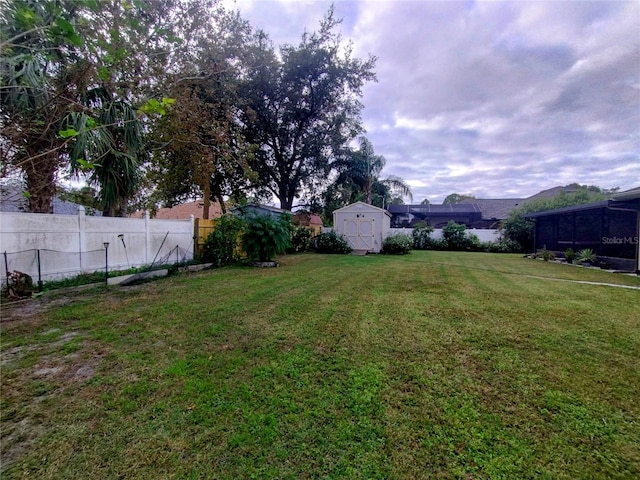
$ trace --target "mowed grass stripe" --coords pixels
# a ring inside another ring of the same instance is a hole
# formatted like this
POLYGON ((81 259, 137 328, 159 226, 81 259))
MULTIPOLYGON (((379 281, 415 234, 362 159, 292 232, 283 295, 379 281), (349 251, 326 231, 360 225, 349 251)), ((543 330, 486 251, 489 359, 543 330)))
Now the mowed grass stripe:
POLYGON ((128 290, 111 290, 54 310, 38 320, 3 325, 2 352, 22 346, 3 366, 3 456, 11 461, 6 478, 28 475, 40 478, 490 478, 633 478, 640 474, 639 419, 639 291, 532 279, 525 274, 638 285, 638 279, 523 259, 518 256, 443 252, 416 252, 404 257, 299 255, 283 257, 279 269, 227 268, 166 280, 128 290), (72 372, 90 364, 94 374, 79 380, 72 372), (60 340, 74 331, 73 344, 60 340), (43 376, 43 367, 54 368, 43 376))

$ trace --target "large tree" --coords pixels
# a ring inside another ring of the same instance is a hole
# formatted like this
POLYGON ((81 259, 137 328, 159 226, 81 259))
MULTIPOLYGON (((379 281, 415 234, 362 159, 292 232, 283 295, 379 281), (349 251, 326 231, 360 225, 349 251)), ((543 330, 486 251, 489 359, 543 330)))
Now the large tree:
POLYGON ((279 199, 282 208, 290 210, 296 197, 300 196, 305 188, 312 188, 315 181, 328 175, 332 161, 362 130, 360 115, 363 106, 359 100, 365 82, 375 80, 374 68, 375 58, 370 56, 366 61, 354 58, 350 44, 345 45, 335 31, 340 22, 334 16, 332 7, 323 20, 317 33, 305 33, 297 46, 283 45, 278 56, 266 41, 255 51, 253 61, 246 73, 243 92, 246 104, 240 117, 248 141, 259 146, 252 166, 259 175, 260 183, 279 199))
POLYGON ((90 180, 98 186, 105 213, 123 212, 128 197, 135 191, 143 152, 143 130, 137 109, 164 87, 165 74, 182 52, 189 49, 193 24, 205 31, 204 19, 215 1, 197 0, 186 3, 179 0, 94 1, 90 0, 13 0, 2 2, 2 78, 1 82, 3 138, 0 144, 5 162, 25 175, 30 211, 49 212, 58 174, 63 166, 83 164, 92 166, 90 180))
POLYGON ((210 24, 211 34, 200 39, 197 55, 183 65, 181 69, 173 75, 173 84, 169 91, 175 102, 171 110, 156 123, 152 138, 156 146, 149 177, 157 188, 150 200, 169 206, 195 196, 202 196, 204 200, 204 217, 208 218, 210 200, 217 200, 224 210, 225 197, 239 198, 250 187, 249 178, 255 179, 249 164, 253 148, 244 138, 238 119, 243 102, 238 93, 238 87, 248 53, 262 37, 254 35, 249 24, 237 15, 219 12, 215 22, 210 24))
POLYGON ((13 0, 0 3, 0 95, 2 136, 0 142, 3 176, 18 171, 24 175, 28 196, 28 210, 34 212, 51 213, 58 173, 65 160, 62 153, 65 143, 58 135, 62 120, 78 99, 76 91, 69 91, 69 85, 77 84, 84 76, 83 68, 78 65, 79 51, 82 40, 75 32, 73 26, 83 6, 80 2, 57 0, 13 0))

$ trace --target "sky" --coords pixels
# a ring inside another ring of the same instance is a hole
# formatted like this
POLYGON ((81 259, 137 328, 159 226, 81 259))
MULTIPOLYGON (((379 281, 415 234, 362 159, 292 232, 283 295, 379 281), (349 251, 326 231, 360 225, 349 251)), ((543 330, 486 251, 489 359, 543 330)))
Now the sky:
MULTIPOLYGON (((370 83, 363 89, 363 123, 376 154, 385 156, 386 166, 381 176, 399 175, 412 187, 414 204, 426 199, 438 204, 450 193, 470 194, 480 198, 524 198, 551 187, 577 183, 624 190, 640 186, 640 1, 535 1, 531 2, 394 0, 338 1, 334 2, 336 16, 342 19, 341 34, 345 42, 351 41, 356 57, 376 56, 377 83, 370 83)), ((300 0, 223 0, 228 9, 236 10, 255 27, 264 30, 275 44, 298 44, 302 33, 315 31, 332 2, 300 0)))

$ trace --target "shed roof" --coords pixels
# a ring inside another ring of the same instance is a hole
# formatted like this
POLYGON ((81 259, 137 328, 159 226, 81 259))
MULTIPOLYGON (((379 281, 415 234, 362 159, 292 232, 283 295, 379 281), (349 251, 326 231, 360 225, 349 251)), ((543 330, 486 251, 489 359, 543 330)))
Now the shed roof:
POLYGON ((291 214, 291 211, 267 205, 260 204, 256 203, 248 203, 248 204, 235 207, 231 210, 233 213, 238 214, 244 215, 249 212, 261 211, 264 212, 277 215, 287 214, 291 214))
POLYGON ((384 209, 368 204, 364 202, 356 202, 346 206, 336 210, 335 209, 333 213, 353 211, 374 211, 378 212, 383 213, 391 218, 391 213, 384 209))

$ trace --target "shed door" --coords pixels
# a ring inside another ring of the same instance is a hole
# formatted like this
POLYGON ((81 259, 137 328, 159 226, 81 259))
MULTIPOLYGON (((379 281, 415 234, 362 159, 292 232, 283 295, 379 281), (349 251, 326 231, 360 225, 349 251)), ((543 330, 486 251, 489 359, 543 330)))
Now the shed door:
POLYGON ((344 234, 351 247, 355 250, 373 250, 374 246, 374 223, 373 219, 361 218, 344 219, 344 234))

